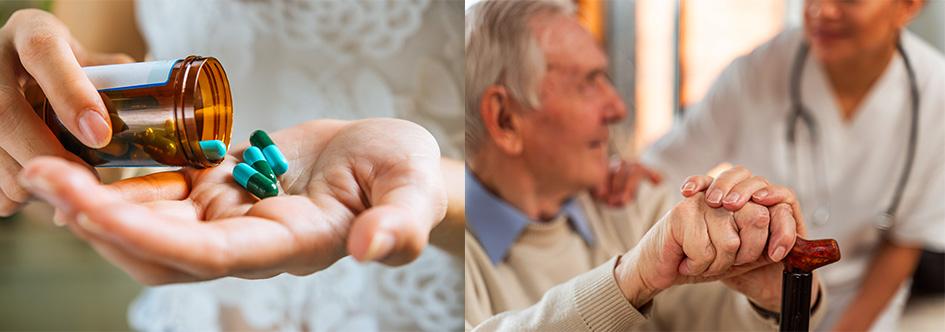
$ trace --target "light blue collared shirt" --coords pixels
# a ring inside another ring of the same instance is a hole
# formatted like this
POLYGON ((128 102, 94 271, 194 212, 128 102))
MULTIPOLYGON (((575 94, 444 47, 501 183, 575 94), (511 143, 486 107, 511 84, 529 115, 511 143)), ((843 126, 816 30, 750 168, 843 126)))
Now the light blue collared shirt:
MULTIPOLYGON (((465 181, 465 193, 467 226, 483 247, 493 264, 497 264, 505 259, 510 249, 529 223, 535 222, 519 210, 487 190, 467 167, 465 181)), ((571 198, 564 204, 560 213, 564 213, 573 227, 589 246, 594 245, 594 237, 582 208, 575 198, 571 198)))

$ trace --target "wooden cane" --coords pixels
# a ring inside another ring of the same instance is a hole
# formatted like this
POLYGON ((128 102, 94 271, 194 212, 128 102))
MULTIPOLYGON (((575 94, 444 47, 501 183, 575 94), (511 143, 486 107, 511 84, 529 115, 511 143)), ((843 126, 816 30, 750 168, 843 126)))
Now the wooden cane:
POLYGON ((840 259, 840 251, 837 243, 834 239, 806 240, 798 237, 794 246, 783 261, 784 269, 782 276, 782 295, 780 325, 780 331, 809 331, 812 271, 823 266, 836 262, 840 259))

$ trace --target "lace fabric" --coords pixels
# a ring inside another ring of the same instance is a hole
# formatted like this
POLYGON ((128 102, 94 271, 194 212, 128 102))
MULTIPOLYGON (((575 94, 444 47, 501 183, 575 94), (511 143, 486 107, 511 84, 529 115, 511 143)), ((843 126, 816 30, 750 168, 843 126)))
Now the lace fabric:
MULTIPOLYGON (((257 1, 243 0, 186 1, 170 0, 136 2, 138 25, 149 45, 150 58, 171 59, 193 54, 217 57, 223 64, 231 84, 234 102, 234 141, 244 141, 254 129, 278 130, 309 119, 328 118, 398 117, 417 122, 434 134, 445 156, 462 159, 464 134, 460 94, 464 51, 461 42, 462 3, 458 1, 296 0, 257 1)), ((135 300, 128 312, 132 328, 150 331, 280 330, 293 331, 460 330, 463 325, 462 271, 460 261, 438 249, 429 246, 414 263, 396 269, 377 264, 361 264, 347 257, 325 270, 302 278, 286 274, 263 280, 227 278, 205 282, 148 288, 135 300)))

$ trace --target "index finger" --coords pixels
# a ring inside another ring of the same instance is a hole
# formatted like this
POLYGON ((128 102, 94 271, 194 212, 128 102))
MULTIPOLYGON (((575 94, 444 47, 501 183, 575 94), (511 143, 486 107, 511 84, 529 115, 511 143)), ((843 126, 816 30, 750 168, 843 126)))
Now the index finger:
POLYGON ((773 261, 779 261, 787 255, 793 247, 798 233, 798 224, 792 215, 791 210, 788 204, 781 203, 770 208, 771 217, 768 242, 768 257, 773 261))
POLYGON ((732 188, 739 183, 750 178, 752 174, 746 168, 739 166, 735 166, 723 172, 714 180, 707 190, 706 203, 713 208, 717 208, 723 205, 722 199, 728 195, 732 188))
POLYGON ((63 125, 84 144, 93 148, 101 148, 109 143, 111 136, 111 126, 104 103, 92 83, 82 70, 70 43, 71 36, 67 28, 51 14, 38 10, 23 10, 10 17, 8 24, 18 27, 12 33, 11 40, 22 67, 37 81, 63 125))
POLYGON ((147 202, 159 200, 181 200, 187 197, 190 191, 190 182, 182 172, 176 171, 167 171, 124 179, 108 185, 106 187, 121 195, 125 199, 134 202, 147 202))

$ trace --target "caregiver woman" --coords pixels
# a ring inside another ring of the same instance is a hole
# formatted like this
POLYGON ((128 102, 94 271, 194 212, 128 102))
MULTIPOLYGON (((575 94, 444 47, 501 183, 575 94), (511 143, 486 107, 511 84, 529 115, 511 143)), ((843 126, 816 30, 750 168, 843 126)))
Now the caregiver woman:
MULTIPOLYGON (((810 238, 837 238, 844 255, 839 263, 821 269, 830 299, 827 315, 817 330, 895 330, 921 248, 945 250, 945 157, 945 57, 904 28, 925 4, 919 0, 872 0, 834 1, 806 0, 804 6, 804 28, 785 31, 752 52, 732 62, 700 103, 686 113, 682 123, 647 151, 643 162, 665 172, 670 183, 681 183, 682 176, 698 172, 722 162, 738 163, 771 180, 791 184, 805 207, 810 238)), ((716 202, 736 199, 708 193, 707 200, 716 202)))

